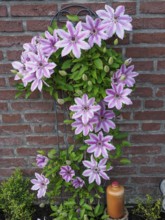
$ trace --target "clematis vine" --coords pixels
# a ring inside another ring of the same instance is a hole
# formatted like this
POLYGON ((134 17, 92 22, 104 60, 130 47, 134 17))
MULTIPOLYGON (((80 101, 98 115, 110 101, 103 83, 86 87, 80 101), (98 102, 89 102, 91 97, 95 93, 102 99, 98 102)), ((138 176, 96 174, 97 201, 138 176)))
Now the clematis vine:
POLYGON ((76 178, 72 180, 72 183, 75 189, 80 188, 82 188, 83 187, 85 183, 80 177, 76 177, 76 178))
POLYGON ((101 183, 101 177, 106 180, 107 180, 111 179, 109 177, 105 172, 111 170, 112 168, 111 166, 108 170, 106 167, 107 159, 104 158, 99 161, 99 164, 94 158, 92 154, 91 157, 91 161, 84 160, 83 163, 84 166, 88 168, 81 174, 84 176, 89 177, 89 183, 91 183, 95 181, 96 181, 97 185, 100 185, 101 183))
POLYGON ((109 135, 105 136, 103 135, 102 130, 98 135, 91 133, 90 135, 89 133, 90 138, 91 139, 85 140, 86 141, 84 142, 91 146, 87 149, 88 154, 89 153, 94 153, 94 155, 96 158, 100 156, 101 154, 104 158, 108 158, 108 155, 107 150, 110 151, 115 149, 115 147, 110 143, 113 137, 114 136, 109 135))
POLYGON ((32 179, 31 182, 31 183, 35 185, 30 189, 34 190, 38 190, 37 197, 40 198, 45 196, 47 188, 47 186, 49 183, 49 179, 45 177, 45 176, 41 174, 41 175, 37 173, 35 173, 35 175, 36 179, 32 179))
POLYGON ((90 49, 89 43, 85 42, 86 37, 87 39, 89 35, 89 31, 84 31, 82 30, 82 26, 81 22, 78 22, 76 26, 74 27, 72 23, 69 21, 67 21, 66 26, 68 30, 68 32, 65 31, 61 29, 58 30, 58 35, 60 36, 61 40, 59 40, 56 44, 57 47, 62 48, 63 48, 61 56, 65 56, 71 52, 71 50, 76 58, 80 58, 81 54, 81 49, 86 50, 90 49))
POLYGON ((67 166, 63 166, 60 168, 60 172, 59 173, 66 182, 70 182, 71 181, 73 176, 75 176, 75 172, 70 166, 66 165, 67 166))
POLYGON ((106 91, 107 95, 104 99, 104 101, 108 103, 108 107, 111 108, 115 107, 116 108, 119 110, 122 108, 122 104, 124 104, 128 105, 132 104, 132 103, 131 99, 127 97, 132 91, 132 90, 127 88, 125 89, 124 90, 124 85, 122 84, 117 85, 113 84, 112 85, 112 89, 107 89, 106 91))
POLYGON ((107 24, 107 31, 108 37, 111 37, 116 33, 117 36, 122 39, 124 38, 124 32, 125 30, 130 31, 132 30, 132 25, 131 23, 132 19, 129 15, 125 15, 125 7, 123 6, 118 6, 115 11, 112 7, 108 6, 110 5, 105 5, 105 10, 100 10, 96 11, 97 15, 103 20, 103 23, 107 24))

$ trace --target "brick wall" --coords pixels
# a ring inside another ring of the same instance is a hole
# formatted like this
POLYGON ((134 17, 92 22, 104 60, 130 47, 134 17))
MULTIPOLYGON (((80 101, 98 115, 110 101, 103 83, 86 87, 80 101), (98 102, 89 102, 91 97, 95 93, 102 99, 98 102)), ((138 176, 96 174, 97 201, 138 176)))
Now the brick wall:
MULTIPOLYGON (((126 148, 124 152, 131 160, 132 164, 128 166, 122 166, 117 165, 112 172, 112 179, 117 178, 126 188, 126 193, 127 201, 130 202, 137 196, 142 196, 147 193, 157 196, 160 196, 158 187, 160 180, 164 178, 165 168, 165 133, 165 102, 164 98, 165 92, 165 74, 164 70, 165 66, 165 1, 134 0, 126 1, 119 0, 113 1, 86 1, 63 1, 44 0, 40 1, 1 1, 0 6, 0 113, 0 179, 6 178, 11 174, 15 167, 21 167, 26 175, 33 175, 34 169, 31 164, 34 160, 36 152, 39 148, 48 149, 58 144, 58 141, 63 142, 63 135, 57 138, 57 124, 55 123, 57 116, 54 109, 54 103, 47 93, 42 94, 35 92, 27 101, 23 97, 17 100, 15 98, 16 91, 14 85, 13 77, 10 72, 11 66, 11 62, 19 59, 22 48, 22 44, 30 41, 31 37, 44 30, 50 22, 51 17, 57 12, 63 2, 71 3, 72 2, 82 3, 94 10, 104 7, 104 2, 111 4, 115 7, 120 4, 126 5, 126 10, 133 18, 134 31, 128 34, 123 42, 121 41, 119 47, 124 57, 132 57, 137 70, 140 74, 137 79, 137 88, 133 95, 133 106, 125 109, 118 122, 121 124, 121 129, 129 132, 129 139, 132 144, 132 148, 126 148)), ((58 121, 62 122, 63 116, 62 109, 58 116, 58 121)), ((61 135, 64 131, 64 128, 60 123, 58 127, 61 135)))

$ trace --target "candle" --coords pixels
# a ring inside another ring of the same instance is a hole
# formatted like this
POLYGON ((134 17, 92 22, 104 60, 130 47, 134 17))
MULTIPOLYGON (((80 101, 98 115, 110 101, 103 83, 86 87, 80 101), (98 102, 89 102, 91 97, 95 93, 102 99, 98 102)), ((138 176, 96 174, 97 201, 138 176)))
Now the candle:
POLYGON ((106 191, 107 203, 107 211, 108 215, 112 218, 119 219, 117 218, 122 218, 124 215, 124 187, 120 185, 119 184, 116 180, 115 182, 112 182, 112 184, 108 186, 106 191))

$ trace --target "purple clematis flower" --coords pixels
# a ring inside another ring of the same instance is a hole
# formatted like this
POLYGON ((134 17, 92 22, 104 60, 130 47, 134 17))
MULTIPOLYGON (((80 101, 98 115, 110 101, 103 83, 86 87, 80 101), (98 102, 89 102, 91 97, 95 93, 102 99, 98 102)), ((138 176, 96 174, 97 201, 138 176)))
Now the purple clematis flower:
POLYGON ((102 39, 105 40, 109 37, 108 36, 105 32, 107 24, 105 24, 98 18, 97 18, 94 20, 91 16, 87 15, 86 18, 86 23, 82 23, 82 26, 84 30, 86 30, 90 31, 89 40, 88 40, 90 47, 93 47, 94 43, 98 45, 100 48, 101 44, 101 41, 102 39))
POLYGON ((97 15, 102 19, 105 24, 107 24, 107 33, 109 37, 113 37, 111 36, 116 33, 117 36, 121 39, 125 38, 124 37, 124 32, 125 30, 130 31, 132 30, 132 25, 131 23, 132 19, 129 15, 125 15, 125 7, 123 6, 118 6, 114 12, 114 9, 108 5, 105 5, 105 10, 100 10, 96 11, 97 15))
POLYGON ((116 85, 112 84, 112 89, 107 89, 106 91, 107 95, 104 99, 104 101, 108 103, 108 107, 111 108, 116 107, 119 111, 122 107, 122 103, 123 104, 129 105, 133 103, 132 102, 127 96, 132 92, 132 90, 127 88, 127 89, 122 88, 125 86, 122 84, 116 85))
POLYGON ((89 134, 90 138, 91 139, 85 140, 85 144, 86 143, 91 146, 87 149, 88 154, 89 153, 94 153, 94 155, 96 158, 100 156, 101 155, 106 158, 108 158, 108 155, 107 150, 110 151, 115 149, 115 147, 111 144, 109 143, 112 139, 114 137, 109 135, 105 136, 104 137, 102 132, 99 132, 98 136, 92 133, 93 134, 89 134))
POLYGON ((76 128, 75 131, 75 133, 76 135, 81 133, 82 131, 83 133, 83 135, 86 136, 90 133, 88 132, 92 132, 94 128, 93 127, 96 122, 96 119, 92 118, 93 119, 89 119, 89 120, 86 124, 82 122, 82 119, 80 118, 75 119, 75 122, 72 123, 72 127, 76 128))
POLYGON ((62 56, 66 56, 68 54, 72 51, 74 55, 76 58, 80 58, 81 54, 81 49, 86 50, 90 49, 89 43, 85 42, 86 37, 87 39, 89 35, 89 31, 82 31, 82 27, 81 22, 78 22, 76 26, 74 27, 72 23, 69 21, 67 21, 66 26, 68 30, 68 32, 67 32, 63 30, 58 30, 58 34, 62 40, 59 40, 56 44, 57 47, 60 48, 64 48, 62 51, 62 56))
POLYGON ((41 175, 37 173, 35 173, 36 179, 32 179, 31 182, 35 185, 30 189, 34 190, 38 190, 37 197, 40 198, 45 196, 47 188, 47 186, 49 183, 49 179, 48 179, 43 175, 41 173, 41 175))
POLYGON ((73 176, 75 176, 75 171, 73 170, 72 169, 70 166, 66 165, 67 166, 63 166, 60 168, 60 172, 59 173, 66 182, 70 182, 71 181, 73 176))
POLYGON ((57 50, 56 44, 58 40, 57 33, 57 32, 55 29, 52 36, 47 30, 45 33, 45 38, 41 38, 40 40, 40 44, 45 55, 49 57, 53 54, 52 53, 56 52, 57 50))
POLYGON ((89 100, 87 94, 85 94, 81 97, 83 98, 76 98, 74 99, 77 105, 73 105, 68 108, 72 111, 77 112, 73 114, 72 118, 75 119, 82 117, 82 122, 85 124, 87 124, 90 119, 94 117, 94 112, 98 111, 100 108, 100 106, 98 105, 94 105, 95 99, 96 98, 90 98, 89 100))
POLYGON ((38 36, 34 36, 31 41, 30 43, 26 43, 23 45, 23 49, 24 48, 26 52, 31 52, 37 54, 38 52, 38 46, 40 41, 40 37, 38 36))
POLYGON ((36 158, 36 163, 39 168, 43 168, 47 165, 48 161, 48 158, 45 156, 38 154, 36 158))
POLYGON ((111 169, 113 168, 111 167, 107 170, 106 165, 107 160, 108 159, 104 158, 99 161, 99 164, 93 157, 93 155, 91 155, 91 161, 84 160, 83 163, 84 166, 88 168, 89 169, 87 169, 81 174, 84 176, 90 177, 89 178, 89 183, 91 183, 95 181, 99 185, 101 184, 101 180, 100 176, 101 177, 106 180, 109 180, 109 178, 105 172, 106 171, 112 170, 111 169))
POLYGON ((116 127, 115 123, 110 119, 112 119, 116 116, 115 115, 113 111, 111 110, 106 110, 105 104, 102 100, 102 102, 98 104, 102 107, 101 108, 99 111, 95 112, 94 117, 95 121, 96 119, 96 123, 95 132, 101 131, 99 130, 104 129, 102 130, 108 133, 110 129, 110 128, 115 129, 116 127))
POLYGON ((134 83, 135 85, 135 81, 134 77, 138 76, 138 73, 132 70, 134 70, 134 65, 132 65, 128 67, 127 68, 125 64, 123 64, 120 69, 115 72, 112 78, 112 82, 115 84, 117 84, 121 83, 128 86, 129 87, 133 87, 134 83))
POLYGON ((85 183, 80 177, 76 177, 76 179, 73 179, 72 182, 73 186, 77 189, 78 188, 82 188, 83 187, 85 183))

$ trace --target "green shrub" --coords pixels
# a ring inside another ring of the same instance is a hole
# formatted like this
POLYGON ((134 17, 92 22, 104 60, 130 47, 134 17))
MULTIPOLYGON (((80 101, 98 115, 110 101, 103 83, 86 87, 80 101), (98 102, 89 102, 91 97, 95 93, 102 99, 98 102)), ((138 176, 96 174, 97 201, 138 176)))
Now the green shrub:
POLYGON ((27 179, 23 178, 21 171, 18 169, 16 169, 12 176, 5 181, 0 185, 0 207, 3 211, 5 215, 6 220, 31 220, 32 218, 33 211, 32 206, 34 197, 32 193, 30 193, 29 189, 30 185, 30 181, 26 178, 27 179))
POLYGON ((153 201, 153 198, 149 195, 147 193, 146 198, 146 200, 144 201, 140 201, 142 200, 137 199, 137 205, 135 209, 134 207, 133 214, 137 214, 142 217, 146 220, 156 220, 160 219, 161 205, 161 199, 157 199, 156 201, 153 201))

